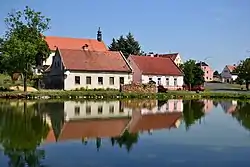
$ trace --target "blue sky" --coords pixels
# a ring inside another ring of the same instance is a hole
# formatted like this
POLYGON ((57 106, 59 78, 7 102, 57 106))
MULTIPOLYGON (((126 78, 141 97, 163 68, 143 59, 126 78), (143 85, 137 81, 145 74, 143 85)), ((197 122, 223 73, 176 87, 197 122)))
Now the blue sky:
POLYGON ((27 5, 42 13, 51 19, 51 29, 45 33, 47 35, 89 38, 96 38, 96 32, 99 26, 102 28, 104 42, 109 45, 113 37, 117 38, 122 35, 132 32, 141 45, 143 50, 147 52, 151 51, 160 53, 175 52, 180 52, 184 60, 190 59, 203 60, 208 57, 207 62, 215 69, 221 70, 227 64, 234 64, 250 55, 246 50, 250 50, 250 0, 160 0, 156 1, 148 0, 110 0, 106 1, 102 0, 42 0, 2 0, 0 8, 0 35, 5 31, 5 25, 3 20, 12 9, 22 10, 27 5))

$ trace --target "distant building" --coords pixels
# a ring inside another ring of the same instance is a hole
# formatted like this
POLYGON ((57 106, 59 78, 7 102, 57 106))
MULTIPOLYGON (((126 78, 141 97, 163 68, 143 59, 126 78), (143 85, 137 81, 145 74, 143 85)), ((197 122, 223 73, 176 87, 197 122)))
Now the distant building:
POLYGON ((128 58, 128 62, 129 62, 133 70, 133 82, 135 83, 139 83, 146 84, 152 81, 156 83, 156 85, 161 85, 170 90, 182 89, 184 81, 183 80, 183 73, 180 69, 174 62, 171 58, 166 57, 166 58, 161 57, 149 56, 144 56, 130 55, 128 58))
POLYGON ((156 58, 157 56, 161 57, 170 58, 174 61, 177 66, 181 66, 179 65, 183 64, 182 58, 181 57, 179 53, 170 53, 166 54, 155 54, 156 58))
POLYGON ((196 64, 196 65, 200 66, 204 73, 204 78, 205 82, 213 81, 213 70, 207 63, 203 62, 200 62, 196 64))
POLYGON ((223 82, 230 83, 234 81, 238 78, 238 75, 233 71, 236 69, 236 65, 226 65, 223 70, 221 74, 222 80, 223 82))

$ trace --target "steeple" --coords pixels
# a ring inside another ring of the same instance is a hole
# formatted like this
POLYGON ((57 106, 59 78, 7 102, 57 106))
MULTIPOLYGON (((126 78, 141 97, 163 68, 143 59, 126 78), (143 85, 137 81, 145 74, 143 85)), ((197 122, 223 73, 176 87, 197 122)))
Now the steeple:
POLYGON ((97 39, 100 43, 102 40, 102 33, 100 28, 99 26, 97 33, 97 39))

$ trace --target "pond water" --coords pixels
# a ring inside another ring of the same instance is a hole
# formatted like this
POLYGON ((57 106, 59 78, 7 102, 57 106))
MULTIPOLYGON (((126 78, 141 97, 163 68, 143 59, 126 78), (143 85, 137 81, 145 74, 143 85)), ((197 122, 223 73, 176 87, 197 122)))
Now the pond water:
POLYGON ((58 102, 42 101, 34 102, 10 101, 0 102, 0 167, 21 167, 25 166, 72 167, 85 166, 92 167, 135 167, 142 166, 146 167, 157 166, 224 166, 249 166, 250 162, 250 103, 235 101, 187 100, 170 100, 166 101, 148 100, 133 100, 129 101, 72 101, 58 102))

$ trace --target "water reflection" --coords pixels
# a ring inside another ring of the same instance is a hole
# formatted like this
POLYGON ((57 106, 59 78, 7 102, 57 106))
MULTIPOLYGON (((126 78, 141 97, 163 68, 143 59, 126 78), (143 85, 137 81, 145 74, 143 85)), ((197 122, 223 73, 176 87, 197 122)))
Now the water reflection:
POLYGON ((45 145, 50 143, 55 144, 59 142, 81 141, 83 145, 89 145, 90 141, 95 142, 97 152, 102 148, 103 140, 108 140, 112 146, 117 146, 130 152, 140 140, 140 136, 145 135, 153 135, 155 131, 161 130, 165 129, 164 133, 177 129, 181 124, 188 133, 190 128, 201 123, 201 119, 212 112, 214 107, 223 109, 223 114, 230 115, 246 129, 250 131, 250 103, 233 101, 192 100, 183 100, 177 99, 168 101, 146 100, 114 101, 86 101, 46 102, 42 101, 30 103, 31 102, 2 102, 0 105, 0 142, 4 153, 9 159, 9 166, 41 166, 42 162, 45 157, 45 151, 39 147, 42 143, 45 145))

